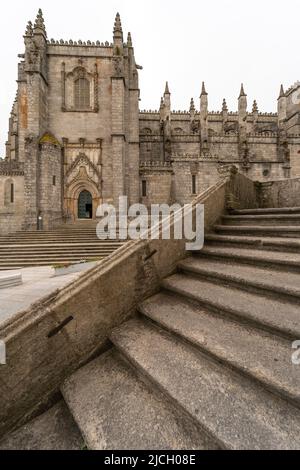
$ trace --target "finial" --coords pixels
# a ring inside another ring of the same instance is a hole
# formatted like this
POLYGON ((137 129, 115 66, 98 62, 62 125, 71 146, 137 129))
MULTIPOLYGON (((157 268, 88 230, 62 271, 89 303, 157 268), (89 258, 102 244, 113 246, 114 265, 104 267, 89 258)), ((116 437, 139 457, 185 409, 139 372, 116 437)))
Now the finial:
POLYGON ((27 37, 31 37, 33 34, 33 25, 31 21, 29 21, 26 28, 25 35, 27 37))
POLYGON ((252 109, 252 113, 257 113, 258 111, 258 107, 257 102, 258 101, 254 100, 252 109))
POLYGON ((127 41, 127 45, 128 47, 132 47, 132 39, 131 34, 132 33, 128 32, 127 41))
POLYGON ((243 85, 243 84, 242 82, 241 87, 239 98, 247 96, 245 93, 243 85))
POLYGON ((207 91, 206 93, 205 84, 203 80, 202 84, 202 88, 200 97, 204 95, 208 95, 207 91))
POLYGON ((281 97, 285 97, 285 94, 284 89, 282 83, 280 89, 279 98, 277 99, 283 98, 281 97))
POLYGON ((165 86, 165 90, 164 94, 170 94, 168 83, 168 81, 167 81, 165 86))
POLYGON ((115 19, 114 28, 113 33, 115 38, 116 37, 123 38, 123 34, 120 15, 121 14, 117 13, 115 19))
POLYGON ((193 112, 195 112, 195 109, 194 100, 195 99, 191 98, 190 107, 190 113, 193 112))
POLYGON ((222 111, 224 112, 228 112, 228 109, 227 104, 225 98, 223 100, 222 107, 222 111))
POLYGON ((44 21, 43 14, 41 9, 39 9, 38 12, 35 22, 34 28, 35 32, 36 30, 40 30, 45 34, 46 34, 46 30, 44 21))

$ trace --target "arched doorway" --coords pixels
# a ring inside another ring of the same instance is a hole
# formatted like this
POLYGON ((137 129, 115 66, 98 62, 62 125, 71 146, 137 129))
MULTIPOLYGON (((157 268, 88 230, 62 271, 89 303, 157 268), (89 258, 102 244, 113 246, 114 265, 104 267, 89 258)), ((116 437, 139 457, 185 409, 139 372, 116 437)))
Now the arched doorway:
POLYGON ((86 190, 84 190, 80 192, 78 199, 78 218, 81 219, 92 219, 93 217, 93 203, 92 196, 90 192, 86 190))

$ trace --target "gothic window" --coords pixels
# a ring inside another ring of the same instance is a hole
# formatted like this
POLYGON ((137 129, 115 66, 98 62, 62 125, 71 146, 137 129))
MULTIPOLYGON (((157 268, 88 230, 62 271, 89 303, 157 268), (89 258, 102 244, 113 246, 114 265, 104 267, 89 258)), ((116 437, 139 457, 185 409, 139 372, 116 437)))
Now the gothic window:
POLYGON ((75 82, 75 108, 78 109, 89 109, 90 107, 90 83, 88 79, 84 78, 78 78, 75 82))

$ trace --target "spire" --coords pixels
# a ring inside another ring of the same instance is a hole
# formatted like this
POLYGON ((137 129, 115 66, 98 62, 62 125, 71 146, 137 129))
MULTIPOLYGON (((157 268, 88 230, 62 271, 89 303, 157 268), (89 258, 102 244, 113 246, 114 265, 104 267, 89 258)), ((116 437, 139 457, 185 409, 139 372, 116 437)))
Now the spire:
POLYGON ((114 38, 122 39, 123 42, 123 34, 120 15, 121 14, 117 13, 115 19, 113 34, 114 38))
POLYGON ((191 98, 190 107, 190 113, 191 113, 195 112, 195 109, 194 100, 195 99, 191 98))
POLYGON ((25 33, 25 37, 31 37, 33 34, 33 25, 31 21, 29 21, 27 25, 25 33))
POLYGON ((132 39, 131 34, 132 33, 128 32, 127 41, 127 45, 128 47, 132 47, 132 39))
POLYGON ((43 15, 41 8, 40 10, 39 8, 38 13, 35 22, 34 28, 34 32, 38 32, 41 31, 46 37, 46 30, 43 15))
POLYGON ((247 96, 245 93, 243 85, 243 84, 242 82, 241 87, 239 98, 247 96))
POLYGON ((222 112, 228 112, 228 109, 227 104, 225 98, 223 99, 222 108, 222 112))
POLYGON ((203 80, 202 84, 202 88, 200 97, 204 95, 208 95, 207 91, 206 93, 205 84, 203 80))
POLYGON ((286 96, 285 95, 284 89, 282 84, 281 83, 280 91, 278 99, 279 99, 286 96))
POLYGON ((258 107, 257 102, 258 101, 254 100, 252 109, 252 113, 257 113, 258 111, 258 107))
POLYGON ((171 95, 170 94, 168 83, 168 80, 166 83, 165 90, 164 94, 166 95, 167 94, 171 95))

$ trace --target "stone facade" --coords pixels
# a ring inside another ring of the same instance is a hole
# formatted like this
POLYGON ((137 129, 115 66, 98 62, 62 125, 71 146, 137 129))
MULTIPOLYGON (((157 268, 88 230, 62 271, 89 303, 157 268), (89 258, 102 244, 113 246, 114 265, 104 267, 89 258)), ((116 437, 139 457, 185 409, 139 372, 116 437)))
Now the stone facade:
POLYGON ((42 12, 39 10, 34 26, 30 21, 24 34, 25 50, 18 67, 18 92, 11 112, 5 160, 0 160, 0 232, 36 229, 40 217, 46 230, 64 221, 76 221, 79 215, 79 207, 82 190, 91 194, 92 208, 88 214, 94 218, 99 202, 117 203, 119 195, 127 195, 130 203, 141 201, 147 203, 190 202, 195 196, 225 176, 232 164, 252 180, 265 181, 300 176, 300 81, 285 92, 281 86, 277 113, 260 113, 255 101, 251 113, 247 109, 247 97, 242 85, 238 103, 238 112, 229 112, 224 99, 221 112, 208 112, 208 96, 203 83, 198 112, 192 98, 189 111, 171 111, 171 94, 167 85, 158 111, 139 111, 139 72, 141 67, 136 64, 130 32, 124 43, 120 15, 116 16, 111 43, 48 40, 42 12))

